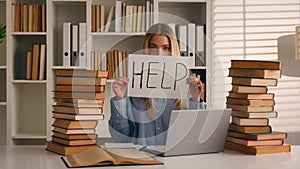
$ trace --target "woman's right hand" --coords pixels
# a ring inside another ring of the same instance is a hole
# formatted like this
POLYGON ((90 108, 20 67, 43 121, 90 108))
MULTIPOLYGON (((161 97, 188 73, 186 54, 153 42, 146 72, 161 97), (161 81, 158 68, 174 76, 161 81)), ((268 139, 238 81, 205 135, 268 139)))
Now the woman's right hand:
POLYGON ((113 90, 116 95, 117 99, 123 99, 125 96, 125 94, 129 80, 129 78, 123 77, 118 79, 117 79, 114 81, 112 87, 113 85, 113 90))

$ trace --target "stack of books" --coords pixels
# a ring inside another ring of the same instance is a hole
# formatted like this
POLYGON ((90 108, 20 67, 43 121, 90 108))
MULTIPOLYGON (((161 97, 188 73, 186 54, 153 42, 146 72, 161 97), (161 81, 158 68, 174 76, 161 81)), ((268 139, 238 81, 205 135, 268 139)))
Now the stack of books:
POLYGON ((95 129, 99 120, 103 120, 104 117, 103 112, 103 105, 105 97, 105 88, 108 72, 104 71, 80 70, 65 69, 63 70, 56 70, 56 84, 54 94, 54 98, 56 102, 53 106, 53 119, 54 117, 52 141, 47 142, 47 150, 64 155, 68 155, 78 153, 99 147, 96 143, 97 136, 95 132, 95 129))
POLYGON ((274 109, 275 102, 274 99, 274 94, 268 92, 268 86, 273 87, 277 86, 277 79, 281 77, 281 63, 278 61, 268 61, 246 60, 231 60, 231 68, 229 68, 229 76, 232 77, 232 88, 227 98, 227 108, 232 108, 232 118, 227 137, 225 148, 239 151, 255 155, 260 154, 265 154, 285 152, 290 152, 291 150, 290 145, 284 144, 284 140, 287 136, 288 133, 272 131, 272 127, 269 123, 269 118, 277 118, 277 113, 274 109))

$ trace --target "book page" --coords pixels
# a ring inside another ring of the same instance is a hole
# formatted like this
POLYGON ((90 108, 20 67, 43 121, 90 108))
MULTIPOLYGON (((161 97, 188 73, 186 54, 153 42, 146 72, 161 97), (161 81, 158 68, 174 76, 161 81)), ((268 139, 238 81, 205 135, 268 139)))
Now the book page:
POLYGON ((72 167, 79 166, 88 166, 103 162, 108 163, 106 162, 114 163, 115 160, 107 153, 102 149, 100 148, 96 149, 95 149, 88 151, 82 153, 69 155, 65 157, 65 158, 70 166, 72 167))
POLYGON ((135 149, 111 149, 107 150, 108 155, 109 154, 114 158, 116 162, 115 164, 161 164, 161 162, 143 152, 139 151, 135 149))

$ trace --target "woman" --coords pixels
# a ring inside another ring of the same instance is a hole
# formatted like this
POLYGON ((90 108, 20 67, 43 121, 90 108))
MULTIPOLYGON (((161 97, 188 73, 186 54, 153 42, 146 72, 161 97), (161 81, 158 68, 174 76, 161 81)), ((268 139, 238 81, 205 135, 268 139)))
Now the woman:
MULTIPOLYGON (((111 99, 111 117, 109 121, 110 131, 113 139, 118 142, 131 142, 143 145, 164 145, 166 140, 166 133, 168 128, 171 111, 175 109, 183 109, 186 105, 183 100, 179 99, 151 98, 146 98, 126 97, 126 91, 129 79, 127 78, 119 78, 113 82, 113 90, 116 95, 115 97, 111 99)), ((168 25, 159 23, 152 26, 146 33, 144 43, 144 54, 166 56, 180 56, 176 37, 172 29, 168 25)), ((191 97, 188 101, 189 109, 203 109, 204 107, 203 101, 200 98, 200 93, 202 89, 202 84, 200 80, 195 77, 189 77, 187 80, 191 97)))

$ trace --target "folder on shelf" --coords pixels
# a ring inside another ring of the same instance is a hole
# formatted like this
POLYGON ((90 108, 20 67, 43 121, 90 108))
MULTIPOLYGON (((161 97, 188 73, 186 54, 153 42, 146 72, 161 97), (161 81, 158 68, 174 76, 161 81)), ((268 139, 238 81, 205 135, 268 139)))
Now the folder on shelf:
POLYGON ((205 48, 205 41, 204 26, 202 25, 197 25, 196 28, 196 48, 195 55, 196 53, 195 60, 195 65, 198 66, 205 66, 206 61, 205 48))
POLYGON ((177 28, 177 35, 179 43, 179 48, 181 57, 182 56, 187 56, 187 26, 185 25, 178 25, 177 28))
POLYGON ((188 29, 188 39, 187 37, 188 41, 188 56, 192 58, 191 59, 190 65, 191 67, 194 66, 195 66, 195 41, 196 43, 195 34, 195 23, 190 23, 187 25, 188 29))
POLYGON ((176 35, 176 24, 174 23, 168 23, 168 27, 169 25, 172 29, 175 35, 176 35))
POLYGON ((86 50, 87 40, 87 27, 86 23, 79 23, 79 66, 81 67, 85 67, 86 65, 86 54, 87 56, 86 52, 87 48, 86 50))
POLYGON ((79 65, 79 61, 78 46, 78 25, 72 25, 72 36, 71 34, 72 38, 71 36, 72 42, 72 53, 71 62, 71 66, 77 66, 79 65))
POLYGON ((66 22, 64 23, 63 24, 63 66, 67 67, 71 66, 71 24, 70 22, 66 22))

